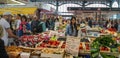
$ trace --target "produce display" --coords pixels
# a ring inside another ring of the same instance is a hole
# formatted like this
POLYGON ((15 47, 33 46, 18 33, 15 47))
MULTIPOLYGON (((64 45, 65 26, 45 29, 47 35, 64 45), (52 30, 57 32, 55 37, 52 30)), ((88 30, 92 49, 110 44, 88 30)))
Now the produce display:
MULTIPOLYGON (((15 45, 16 45, 18 46, 14 46, 6 47, 6 49, 8 53, 12 52, 12 55, 16 54, 15 58, 16 57, 22 52, 25 52, 30 53, 34 55, 35 54, 39 51, 39 54, 37 55, 38 57, 40 53, 43 56, 41 57, 45 57, 45 55, 49 56, 53 55, 51 56, 55 55, 53 56, 57 55, 58 57, 60 56, 62 58, 64 53, 65 53, 64 50, 66 47, 66 40, 61 41, 59 40, 58 39, 58 38, 63 36, 63 32, 61 33, 57 31, 58 32, 53 31, 51 32, 46 32, 41 34, 35 35, 27 35, 27 36, 25 35, 20 38, 20 40, 16 41, 15 40, 15 45), (33 53, 34 52, 36 53, 33 53)), ((99 37, 91 37, 87 36, 83 38, 80 39, 79 49, 79 53, 83 53, 87 52, 92 55, 91 56, 91 57, 95 58, 98 57, 96 58, 100 57, 104 57, 102 58, 106 57, 110 58, 111 57, 117 57, 108 53, 118 53, 119 55, 120 49, 120 40, 119 33, 116 34, 116 31, 112 29, 104 30, 100 29, 99 31, 100 35, 99 37), (115 35, 112 35, 113 34, 115 35)), ((99 30, 95 31, 95 32, 99 32, 97 31, 99 30)), ((94 36, 96 36, 95 34, 94 36)))
POLYGON ((95 41, 91 44, 91 53, 93 58, 97 57, 101 57, 99 56, 100 54, 101 56, 102 57, 107 56, 105 57, 109 56, 107 57, 113 57, 114 55, 113 54, 110 56, 107 55, 109 54, 104 54, 100 52, 104 52, 106 53, 110 52, 108 53, 114 52, 118 52, 118 49, 114 49, 120 46, 116 43, 116 41, 111 38, 114 38, 110 35, 106 35, 108 36, 102 36, 95 39, 97 40, 93 40, 95 41))

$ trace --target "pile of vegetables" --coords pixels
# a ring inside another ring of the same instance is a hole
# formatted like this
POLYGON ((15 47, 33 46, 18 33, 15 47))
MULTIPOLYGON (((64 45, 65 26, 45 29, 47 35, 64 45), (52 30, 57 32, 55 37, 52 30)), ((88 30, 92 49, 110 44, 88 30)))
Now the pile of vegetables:
POLYGON ((112 40, 112 36, 110 35, 105 35, 107 36, 103 36, 96 38, 96 41, 95 39, 91 45, 91 54, 92 58, 96 58, 100 57, 107 58, 114 58, 114 56, 113 55, 109 55, 101 53, 100 52, 100 48, 101 46, 108 47, 113 48, 111 47, 117 48, 117 46, 116 41, 112 40))

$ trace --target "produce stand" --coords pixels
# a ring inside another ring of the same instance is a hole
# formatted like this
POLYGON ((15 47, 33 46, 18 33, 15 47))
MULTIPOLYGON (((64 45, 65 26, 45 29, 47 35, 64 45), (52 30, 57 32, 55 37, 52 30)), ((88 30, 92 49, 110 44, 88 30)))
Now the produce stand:
MULTIPOLYGON (((11 58, 21 58, 21 53, 23 57, 25 56, 29 56, 29 58, 59 58, 57 57, 62 58, 72 58, 73 55, 69 54, 68 56, 68 54, 65 49, 66 49, 66 45, 67 39, 69 37, 61 36, 59 36, 60 34, 58 31, 52 31, 54 33, 51 33, 51 31, 50 31, 46 32, 36 35, 23 36, 19 39, 22 39, 16 42, 19 43, 19 46, 14 46, 6 47, 6 49, 10 57, 11 58), (57 36, 54 36, 55 35, 57 36)), ((96 40, 98 37, 98 36, 92 36, 88 35, 88 31, 86 37, 85 35, 86 39, 85 40, 82 38, 78 38, 78 39, 80 42, 80 44, 78 44, 79 46, 78 56, 80 57, 84 56, 85 58, 85 55, 89 55, 91 58, 91 52, 92 48, 91 45, 93 44, 94 40, 96 40)), ((105 48, 105 50, 101 48, 98 49, 100 49, 100 53, 104 53, 108 55, 112 55, 116 57, 119 57, 120 47, 119 45, 116 52, 116 50, 114 51, 110 51, 113 49, 111 48, 106 50, 105 48)), ((99 36, 100 35, 99 37, 108 35, 112 32, 108 33, 110 32, 103 32, 96 30, 98 31, 93 30, 95 31, 89 30, 91 32, 99 32, 99 36)), ((113 36, 112 40, 113 38, 115 41, 119 41, 117 43, 119 44, 120 39, 116 37, 113 36)), ((61 33, 61 35, 63 35, 63 33, 61 33)), ((74 36, 73 39, 75 38, 74 36)))

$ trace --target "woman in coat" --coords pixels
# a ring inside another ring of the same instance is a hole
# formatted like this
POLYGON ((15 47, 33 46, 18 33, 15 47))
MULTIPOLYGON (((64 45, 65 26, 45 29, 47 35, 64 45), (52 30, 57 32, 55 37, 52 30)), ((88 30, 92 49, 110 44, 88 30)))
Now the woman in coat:
POLYGON ((21 23, 19 27, 19 37, 25 35, 29 35, 31 31, 31 29, 30 25, 27 21, 27 20, 26 16, 22 16, 21 21, 21 23))

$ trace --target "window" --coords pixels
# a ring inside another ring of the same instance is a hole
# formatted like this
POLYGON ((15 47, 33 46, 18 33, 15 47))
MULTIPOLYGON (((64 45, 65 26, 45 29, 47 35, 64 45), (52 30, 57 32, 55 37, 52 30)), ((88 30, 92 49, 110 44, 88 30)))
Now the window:
POLYGON ((109 7, 103 4, 91 4, 85 7, 109 7))
POLYGON ((118 8, 118 4, 116 0, 112 5, 113 8, 118 8))
POLYGON ((59 12, 68 12, 67 7, 82 7, 80 5, 74 4, 66 4, 59 6, 58 11, 59 12))

